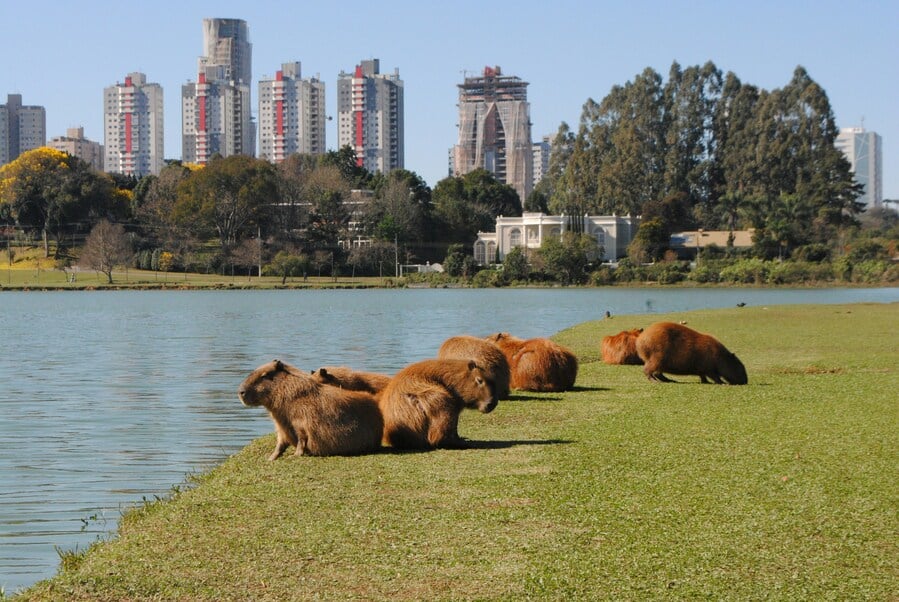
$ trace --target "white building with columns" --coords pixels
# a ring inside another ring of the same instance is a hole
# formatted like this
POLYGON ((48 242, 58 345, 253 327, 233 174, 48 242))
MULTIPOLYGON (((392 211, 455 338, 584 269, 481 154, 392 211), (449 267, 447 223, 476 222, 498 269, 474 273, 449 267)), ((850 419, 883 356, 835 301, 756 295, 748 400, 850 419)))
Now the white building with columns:
POLYGON ((559 237, 566 231, 580 231, 596 238, 598 245, 602 247, 602 261, 616 261, 627 254, 627 247, 636 233, 639 225, 639 217, 623 216, 571 216, 563 214, 555 216, 538 213, 525 212, 521 217, 497 217, 495 232, 479 232, 478 237, 474 244, 474 258, 481 265, 502 262, 507 254, 515 247, 522 247, 528 250, 538 250, 547 237, 559 237))

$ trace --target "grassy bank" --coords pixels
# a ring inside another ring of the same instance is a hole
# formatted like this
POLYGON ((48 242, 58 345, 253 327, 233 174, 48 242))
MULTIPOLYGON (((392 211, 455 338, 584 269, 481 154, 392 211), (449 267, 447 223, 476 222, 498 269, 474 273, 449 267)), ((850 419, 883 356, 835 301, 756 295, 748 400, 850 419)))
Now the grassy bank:
POLYGON ((646 316, 624 316, 578 325, 555 336, 575 349, 582 361, 577 391, 563 394, 517 394, 491 414, 464 413, 459 432, 475 442, 473 449, 424 453, 385 453, 349 458, 287 458, 267 463, 274 436, 262 437, 197 481, 197 486, 126 514, 117 538, 65 559, 62 573, 22 594, 26 600, 361 600, 680 599, 889 600, 899 591, 899 404, 898 304, 748 308, 646 316), (665 318, 687 321, 690 327, 716 334, 747 366, 750 385, 739 387, 700 385, 697 377, 680 377, 678 384, 649 383, 635 366, 608 366, 598 362, 600 336, 665 318))

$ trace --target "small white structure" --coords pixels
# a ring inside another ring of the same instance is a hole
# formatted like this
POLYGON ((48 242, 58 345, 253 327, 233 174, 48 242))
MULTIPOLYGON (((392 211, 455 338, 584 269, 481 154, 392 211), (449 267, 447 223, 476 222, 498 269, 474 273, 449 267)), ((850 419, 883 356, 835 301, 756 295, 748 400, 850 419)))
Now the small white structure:
POLYGON ((556 216, 526 212, 520 217, 497 217, 495 232, 478 232, 478 237, 474 244, 474 257, 478 264, 484 265, 502 261, 511 249, 518 247, 537 250, 547 237, 559 237, 566 231, 580 231, 595 237, 603 250, 602 260, 607 261, 614 261, 627 254, 627 247, 635 235, 639 225, 639 217, 607 216, 568 216, 564 214, 556 216))

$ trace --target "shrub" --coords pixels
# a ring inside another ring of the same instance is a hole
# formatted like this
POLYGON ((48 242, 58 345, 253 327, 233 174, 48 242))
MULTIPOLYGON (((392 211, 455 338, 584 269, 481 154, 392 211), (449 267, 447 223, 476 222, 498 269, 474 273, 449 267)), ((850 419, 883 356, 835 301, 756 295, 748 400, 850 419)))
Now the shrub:
POLYGON ((797 261, 820 262, 829 260, 830 256, 830 250, 827 245, 820 243, 811 244, 802 246, 795 249, 792 254, 792 258, 797 261))
POLYGON ((502 287, 505 283, 502 272, 492 269, 484 269, 475 274, 471 281, 472 286, 478 288, 502 287))
POLYGON ((590 285, 597 286, 609 285, 615 282, 615 275, 611 267, 606 265, 603 265, 591 273, 589 280, 590 285))
POLYGON ((751 258, 738 260, 732 264, 721 269, 720 274, 721 282, 742 283, 750 283, 761 284, 767 281, 770 268, 770 262, 757 258, 751 258))
POLYGON ((687 277, 691 280, 700 283, 712 283, 720 281, 720 276, 718 268, 708 263, 704 263, 691 271, 687 277))

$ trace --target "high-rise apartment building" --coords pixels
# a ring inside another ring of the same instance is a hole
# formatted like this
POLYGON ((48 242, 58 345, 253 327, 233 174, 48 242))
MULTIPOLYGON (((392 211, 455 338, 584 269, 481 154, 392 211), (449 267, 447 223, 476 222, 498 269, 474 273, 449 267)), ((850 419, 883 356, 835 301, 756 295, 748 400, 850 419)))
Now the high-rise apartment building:
POLYGON ((255 129, 251 116, 251 63, 252 49, 246 22, 239 19, 203 19, 205 55, 199 58, 197 81, 182 85, 182 161, 204 164, 216 153, 225 156, 240 154, 255 155, 255 129))
POLYGON ((380 74, 378 59, 362 61, 351 73, 340 71, 337 84, 338 104, 338 144, 340 148, 348 145, 354 149, 358 164, 369 171, 385 173, 404 166, 404 86, 397 69, 391 74, 380 74))
POLYGON ((540 142, 534 142, 532 146, 533 158, 533 186, 536 186, 549 171, 549 166, 551 146, 551 136, 544 136, 540 142))
POLYGON ((158 83, 148 83, 146 75, 139 72, 132 72, 126 76, 123 83, 117 83, 104 89, 104 167, 106 171, 139 177, 158 174, 164 165, 164 116, 163 89, 158 83))
POLYGON ((85 138, 84 135, 83 127, 76 128, 68 128, 66 135, 52 138, 47 144, 47 146, 79 158, 88 164, 96 171, 104 171, 104 155, 103 146, 99 143, 85 138))
POLYGON ((481 76, 465 77, 464 83, 459 85, 459 133, 458 144, 454 147, 453 174, 459 176, 482 167, 492 173, 500 181, 514 187, 523 203, 533 187, 533 157, 527 88, 528 83, 515 76, 504 76, 499 66, 485 68, 481 76))
POLYGON ((322 154, 326 151, 325 130, 325 84, 318 78, 302 79, 300 62, 284 63, 273 79, 264 79, 259 82, 258 119, 259 143, 259 157, 277 163, 294 153, 313 154, 322 154))
POLYGON ((46 112, 44 106, 30 106, 22 105, 22 96, 18 94, 8 94, 6 105, 0 105, 0 166, 16 159, 22 153, 46 145, 46 112))
POLYGON ((857 200, 869 208, 881 206, 883 202, 882 179, 882 143, 881 136, 872 131, 867 131, 862 127, 841 128, 834 145, 843 152, 849 162, 857 182, 864 186, 863 195, 857 200))

